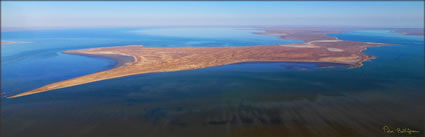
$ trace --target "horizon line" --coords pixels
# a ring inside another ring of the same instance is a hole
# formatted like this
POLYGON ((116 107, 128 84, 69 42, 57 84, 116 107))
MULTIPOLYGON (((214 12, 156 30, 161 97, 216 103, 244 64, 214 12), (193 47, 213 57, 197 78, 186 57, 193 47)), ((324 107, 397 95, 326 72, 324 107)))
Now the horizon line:
POLYGON ((420 27, 389 27, 367 26, 363 26, 343 25, 143 25, 139 26, 61 26, 45 27, 39 26, 41 27, 7 27, 1 26, 0 28, 1 32, 23 31, 40 30, 47 30, 68 29, 99 29, 106 28, 104 29, 111 28, 134 28, 153 27, 291 27, 295 28, 300 27, 314 27, 312 28, 322 27, 327 28, 325 27, 334 28, 348 28, 369 29, 425 29, 425 27, 424 26, 420 27))

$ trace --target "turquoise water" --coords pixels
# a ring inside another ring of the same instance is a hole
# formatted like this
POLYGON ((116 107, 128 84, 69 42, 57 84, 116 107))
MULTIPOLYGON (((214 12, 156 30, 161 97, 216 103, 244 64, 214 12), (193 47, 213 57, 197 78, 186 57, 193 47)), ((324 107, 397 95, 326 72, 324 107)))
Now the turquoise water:
MULTIPOLYGON (((424 40, 423 36, 408 36, 381 30, 361 30, 337 34, 329 34, 345 40, 388 43, 392 46, 368 48, 364 53, 376 56, 377 59, 365 62, 363 67, 350 69, 344 67, 326 68, 336 64, 310 63, 243 63, 193 70, 139 75, 108 80, 12 99, 3 99, 2 127, 4 136, 97 136, 101 137, 112 136, 267 136, 383 136, 382 126, 409 128, 421 131, 421 133, 410 136, 423 136, 424 128, 424 40)), ((57 47, 45 46, 41 44, 33 50, 18 51, 27 44, 9 46, 1 52, 12 52, 1 56, 10 61, 3 64, 2 80, 4 89, 22 91, 44 83, 110 68, 113 62, 101 59, 61 54, 57 52, 66 49, 112 46, 130 44, 144 44, 148 46, 160 45, 166 47, 169 40, 179 44, 168 43, 170 47, 179 45, 188 46, 210 46, 211 42, 221 46, 232 44, 239 46, 299 42, 286 40, 280 41, 270 35, 263 41, 252 42, 248 37, 257 37, 251 30, 242 29, 230 30, 228 35, 225 30, 208 28, 214 36, 196 34, 200 32, 198 28, 182 36, 175 36, 183 31, 179 28, 172 28, 169 34, 162 28, 157 30, 153 29, 129 29, 124 32, 120 29, 104 30, 77 30, 85 33, 81 39, 86 36, 96 37, 91 43, 89 39, 72 42, 68 41, 69 46, 57 47), (36 68, 38 75, 31 67, 30 62, 44 64, 36 68), (122 38, 114 34, 104 33, 122 31, 122 38), (50 62, 60 63, 60 65, 46 64, 50 62), (19 70, 19 61, 23 67, 19 70), (65 68, 69 73, 63 74, 65 68), (243 35, 232 36, 243 32, 243 35), (168 42, 158 42, 162 39, 168 42), (79 62, 84 67, 78 66, 79 62)), ((58 36, 58 40, 48 39, 59 44, 61 40, 75 35, 64 30, 64 36, 58 36)))

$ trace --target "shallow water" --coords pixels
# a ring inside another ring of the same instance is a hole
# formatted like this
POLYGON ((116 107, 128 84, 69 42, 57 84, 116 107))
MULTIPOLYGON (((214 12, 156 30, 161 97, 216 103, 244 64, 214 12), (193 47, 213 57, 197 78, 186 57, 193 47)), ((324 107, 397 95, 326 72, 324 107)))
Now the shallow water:
MULTIPOLYGON (((422 132, 410 136, 423 136, 424 112, 424 42, 423 37, 409 36, 383 31, 360 30, 341 34, 330 34, 344 40, 390 43, 394 45, 390 46, 368 48, 365 53, 376 56, 377 59, 365 62, 363 67, 351 69, 340 66, 327 68, 336 64, 310 63, 244 63, 213 67, 202 69, 173 72, 139 75, 102 81, 66 88, 14 99, 4 99, 2 125, 4 136, 38 136, 42 137, 55 136, 97 136, 101 137, 112 136, 206 136, 363 136, 385 136, 381 128, 386 125, 395 128, 410 128, 422 132)), ((105 61, 100 68, 93 66, 93 71, 105 70, 111 62, 95 59, 100 62, 105 61)), ((160 35, 158 31, 148 35, 160 35)), ((27 74, 21 78, 32 76, 27 74)))

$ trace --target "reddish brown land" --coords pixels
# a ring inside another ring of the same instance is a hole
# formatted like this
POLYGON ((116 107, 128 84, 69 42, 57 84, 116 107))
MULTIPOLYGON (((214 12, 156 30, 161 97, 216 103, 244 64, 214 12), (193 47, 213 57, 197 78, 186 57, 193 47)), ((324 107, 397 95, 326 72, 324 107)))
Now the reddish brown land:
POLYGON ((17 42, 0 42, 1 45, 13 44, 17 44, 17 42))
POLYGON ((237 47, 189 47, 167 48, 160 48, 146 47, 138 45, 100 48, 65 51, 63 52, 69 54, 92 55, 97 55, 101 56, 108 55, 118 55, 134 57, 134 61, 112 69, 83 76, 54 83, 26 92, 9 97, 12 98, 24 96, 51 90, 69 87, 103 80, 134 75, 158 72, 166 72, 195 69, 231 64, 245 62, 322 62, 348 64, 352 67, 361 67, 363 62, 375 58, 372 56, 361 53, 368 47, 385 45, 381 43, 373 43, 349 41, 339 40, 335 37, 328 36, 325 34, 343 32, 339 30, 327 31, 311 29, 290 29, 262 28, 266 31, 260 34, 273 35, 286 39, 293 39, 307 41, 305 43, 284 45, 257 46, 237 47))
POLYGON ((396 29, 392 31, 395 32, 407 35, 413 35, 424 36, 424 28, 406 28, 402 29, 396 29))

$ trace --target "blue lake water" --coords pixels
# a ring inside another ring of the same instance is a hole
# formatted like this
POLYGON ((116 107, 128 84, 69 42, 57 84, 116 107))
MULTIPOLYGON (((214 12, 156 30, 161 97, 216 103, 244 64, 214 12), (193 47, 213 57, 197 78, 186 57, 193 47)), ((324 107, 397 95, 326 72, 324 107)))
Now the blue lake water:
MULTIPOLYGON (((192 70, 131 76, 91 83, 13 99, 3 99, 2 108, 2 126, 4 136, 95 136, 103 137, 110 136, 321 136, 325 135, 352 136, 383 136, 382 127, 386 126, 415 129, 422 132, 411 136, 423 136, 424 128, 424 37, 403 35, 385 30, 360 30, 337 34, 329 34, 343 40, 388 43, 392 46, 370 48, 363 52, 378 58, 364 63, 364 67, 349 69, 344 67, 326 68, 337 64, 311 63, 243 63, 192 70)), ((197 46, 201 47, 218 46, 235 46, 266 45, 296 43, 300 41, 278 39, 277 37, 253 34, 259 30, 227 28, 123 28, 115 29, 42 30, 36 31, 2 32, 2 40, 33 42, 28 44, 4 45, 2 49, 2 83, 3 93, 10 95, 26 91, 50 83, 111 68, 115 62, 105 59, 63 54, 59 52, 66 50, 137 44, 159 47, 197 46)))

